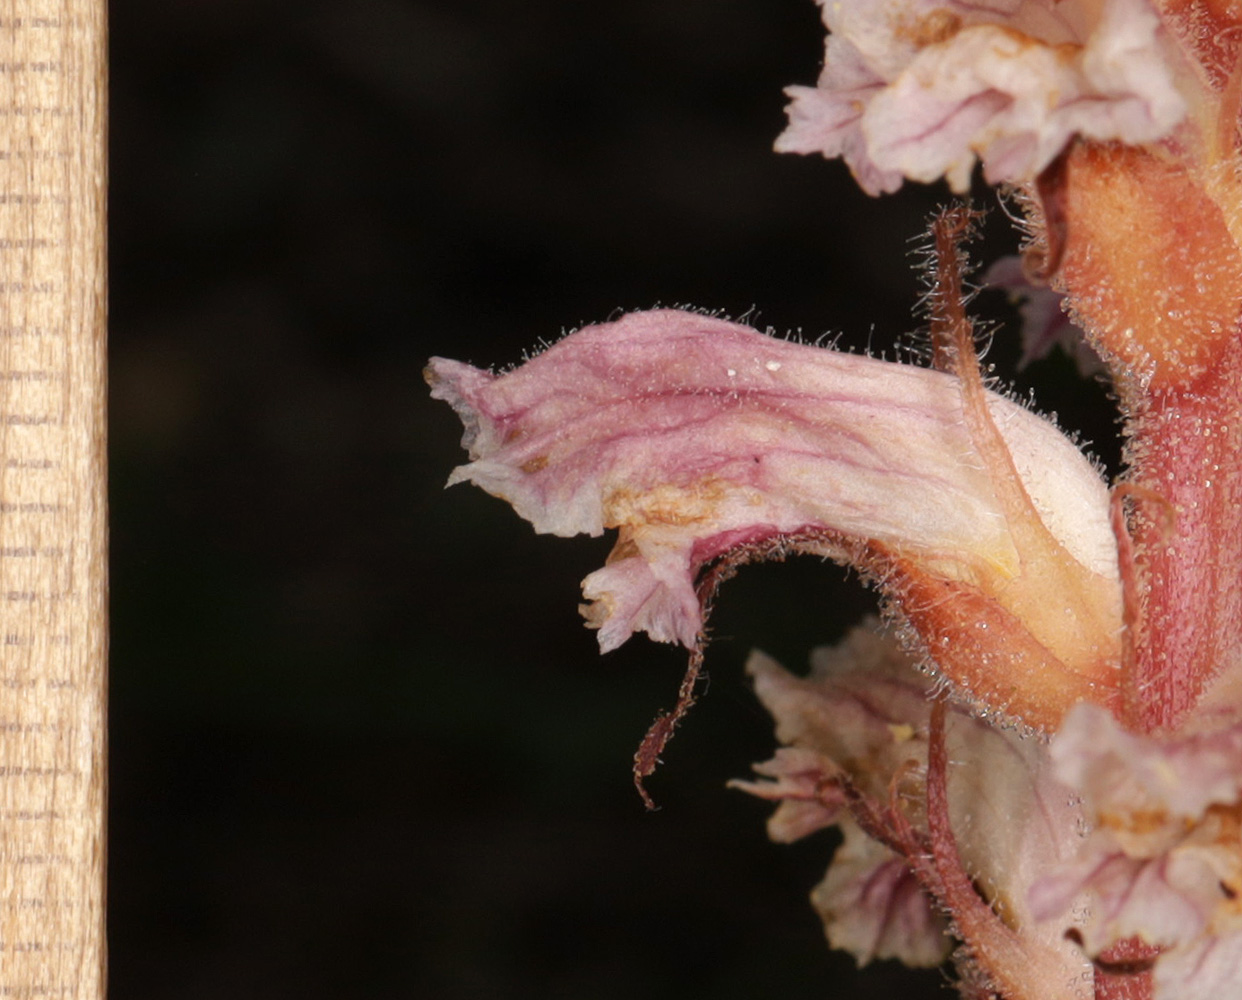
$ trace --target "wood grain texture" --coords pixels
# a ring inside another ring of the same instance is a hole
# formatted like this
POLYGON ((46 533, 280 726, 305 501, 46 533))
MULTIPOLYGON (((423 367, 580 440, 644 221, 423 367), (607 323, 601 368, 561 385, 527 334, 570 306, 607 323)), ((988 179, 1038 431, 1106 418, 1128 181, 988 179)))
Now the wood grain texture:
POLYGON ((0 997, 100 998, 105 992, 104 940, 106 593, 105 388, 105 7, 94 0, 0 0, 0 997))

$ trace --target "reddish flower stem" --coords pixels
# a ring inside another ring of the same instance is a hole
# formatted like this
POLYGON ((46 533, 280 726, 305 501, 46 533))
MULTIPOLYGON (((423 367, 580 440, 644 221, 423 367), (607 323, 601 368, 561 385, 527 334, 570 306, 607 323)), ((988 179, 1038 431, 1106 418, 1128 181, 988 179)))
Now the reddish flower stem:
POLYGON ((1242 341, 1235 337, 1222 349, 1216 364, 1190 384, 1146 396, 1134 407, 1128 449, 1132 482, 1164 497, 1174 514, 1171 533, 1164 512, 1149 504, 1138 504, 1133 533, 1139 574, 1144 590, 1141 620, 1138 624, 1129 724, 1140 732, 1177 726, 1215 676, 1242 657, 1242 341))

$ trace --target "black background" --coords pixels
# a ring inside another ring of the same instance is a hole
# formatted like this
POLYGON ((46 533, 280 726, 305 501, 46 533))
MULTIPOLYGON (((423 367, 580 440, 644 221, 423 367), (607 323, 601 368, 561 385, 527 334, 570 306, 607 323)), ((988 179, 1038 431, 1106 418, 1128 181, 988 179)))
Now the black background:
MULTIPOLYGON (((629 780, 630 758, 652 715, 672 702, 685 658, 641 639, 602 660, 576 613, 579 580, 604 558, 609 540, 538 538, 501 503, 466 487, 443 491, 461 431, 449 408, 428 400, 420 369, 433 353, 499 366, 563 331, 626 309, 681 303, 757 317, 758 324, 882 351, 917 325, 909 246, 944 187, 868 200, 840 164, 772 154, 788 84, 815 80, 823 34, 811 0, 629 0, 609 5, 560 0, 118 0, 112 6, 112 448, 113 560, 111 980, 117 1000, 291 998, 678 1000, 943 995, 943 977, 882 964, 862 973, 828 949, 805 897, 831 856, 830 834, 787 848, 765 841, 766 806, 723 787, 772 750, 771 727, 741 676, 747 650, 758 645, 798 666, 813 645, 833 641, 874 602, 840 569, 810 561, 748 568, 723 591, 713 623, 709 689, 650 784, 663 810, 645 815, 629 780)), ((1107 411, 1099 389, 1069 382, 1038 397, 1074 428, 1107 411)), ((1017 354, 1009 328, 992 354, 1003 373, 1017 354)), ((1025 373, 1036 383, 1069 369, 1055 359, 1025 373)))

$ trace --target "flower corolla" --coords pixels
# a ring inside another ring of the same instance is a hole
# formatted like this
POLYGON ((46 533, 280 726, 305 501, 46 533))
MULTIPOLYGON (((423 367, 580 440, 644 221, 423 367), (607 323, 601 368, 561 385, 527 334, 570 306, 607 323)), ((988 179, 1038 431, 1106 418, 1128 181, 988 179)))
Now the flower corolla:
POLYGON ((1052 162, 1074 136, 1139 144, 1163 138, 1186 115, 1186 102, 1177 89, 1169 40, 1149 0, 995 0, 983 4, 944 0, 820 0, 828 35, 823 71, 815 87, 790 87, 789 126, 777 141, 776 150, 844 158, 862 188, 872 195, 896 190, 905 178, 926 183, 944 177, 955 191, 966 192, 976 160, 981 160, 988 183, 1030 181, 1052 162))
POLYGON ((1156 1000, 1222 1000, 1242 996, 1242 755, 1242 723, 1176 737, 1144 736, 1125 731, 1107 711, 1085 703, 1070 712, 1051 746, 1051 757, 1058 778, 1081 796, 1092 831, 1071 862, 1052 866, 1031 888, 1030 905, 1043 920, 1061 918, 1093 958, 1132 938, 1160 951, 1153 970, 1156 1000))
POLYGON ((986 982, 1029 980, 1043 985, 1011 995, 1044 998, 1087 997, 1092 973, 1058 920, 1037 920, 1027 901, 1034 881, 1050 866, 1071 862, 1079 846, 1080 808, 1055 779, 1042 741, 990 726, 958 706, 936 717, 932 681, 893 637, 871 620, 852 630, 840 645, 814 651, 809 677, 797 678, 760 652, 747 663, 758 696, 773 717, 781 746, 772 760, 754 767, 760 781, 732 782, 733 786, 781 804, 768 822, 770 837, 781 842, 796 840, 831 824, 840 825, 845 839, 812 899, 832 946, 850 951, 860 963, 891 956, 915 967, 940 963, 951 949, 941 908, 955 915, 957 933, 969 941, 970 954, 961 961, 968 977, 986 970, 986 982), (955 767, 949 762, 988 760, 987 768, 955 767))
POLYGON ((773 546, 825 555, 869 572, 908 619, 940 671, 963 694, 1036 728, 1053 728, 1067 706, 1084 697, 1107 698, 1117 670, 1120 601, 1108 496, 1096 470, 1055 426, 1008 399, 946 373, 784 341, 717 318, 669 310, 629 315, 616 322, 580 330, 512 372, 498 377, 457 362, 434 358, 427 372, 435 395, 452 403, 466 424, 471 463, 454 471, 449 483, 469 481, 506 500, 539 531, 568 536, 618 529, 619 539, 606 565, 584 580, 585 616, 607 652, 638 631, 695 649, 703 628, 703 598, 695 587, 706 565, 739 549, 761 555, 773 546), (977 653, 1003 634, 1013 646, 1003 663, 977 653))

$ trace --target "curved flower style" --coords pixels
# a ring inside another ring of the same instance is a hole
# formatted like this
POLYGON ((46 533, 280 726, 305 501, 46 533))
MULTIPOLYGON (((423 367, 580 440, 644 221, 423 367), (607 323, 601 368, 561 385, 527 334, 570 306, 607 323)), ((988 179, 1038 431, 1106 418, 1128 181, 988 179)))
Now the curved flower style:
POLYGON ((1170 67, 1172 55, 1156 12, 1146 0, 996 0, 983 4, 944 0, 819 0, 829 32, 823 71, 815 88, 790 87, 789 127, 777 141, 776 150, 844 158, 863 189, 872 194, 897 190, 904 178, 926 182, 945 177, 954 191, 966 192, 976 158, 981 159, 989 183, 1029 181, 1046 168, 1074 136, 1141 144, 1164 137, 1187 112, 1170 67))

